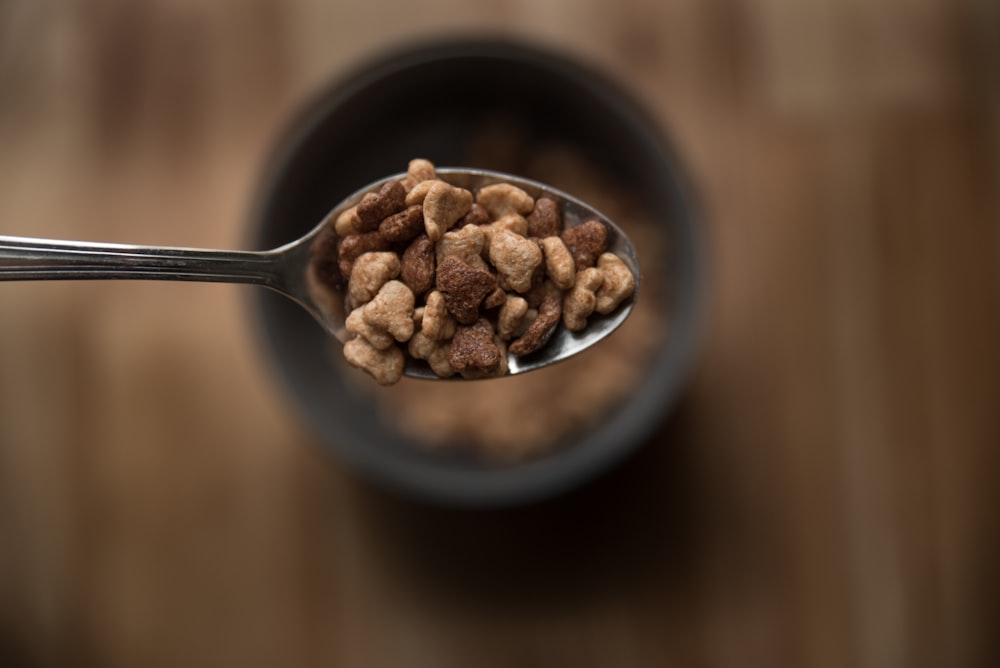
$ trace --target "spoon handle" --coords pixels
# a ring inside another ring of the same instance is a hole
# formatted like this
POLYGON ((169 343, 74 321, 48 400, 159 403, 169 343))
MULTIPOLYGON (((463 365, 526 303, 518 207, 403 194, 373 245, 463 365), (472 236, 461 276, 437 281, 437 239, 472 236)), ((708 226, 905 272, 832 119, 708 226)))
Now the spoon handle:
POLYGON ((231 251, 170 247, 145 246, 42 239, 0 235, 0 281, 66 279, 139 279, 244 283, 274 286, 279 279, 278 255, 273 252, 231 251))

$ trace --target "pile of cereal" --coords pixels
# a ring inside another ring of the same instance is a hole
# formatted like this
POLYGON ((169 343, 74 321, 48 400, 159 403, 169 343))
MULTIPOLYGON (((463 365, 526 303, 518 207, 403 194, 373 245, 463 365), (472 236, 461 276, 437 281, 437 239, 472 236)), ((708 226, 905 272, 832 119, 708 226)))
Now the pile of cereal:
POLYGON ((400 381, 409 358, 424 360, 439 377, 482 378, 504 376, 508 370, 507 355, 526 355, 542 348, 560 323, 572 332, 584 329, 592 313, 609 314, 634 293, 634 276, 622 260, 607 250, 608 229, 596 219, 565 228, 559 201, 543 196, 536 199, 510 183, 486 185, 473 192, 441 180, 429 160, 412 159, 405 178, 391 181, 330 221, 313 247, 313 268, 317 281, 334 291, 346 290, 347 305, 345 359, 386 386, 400 381))

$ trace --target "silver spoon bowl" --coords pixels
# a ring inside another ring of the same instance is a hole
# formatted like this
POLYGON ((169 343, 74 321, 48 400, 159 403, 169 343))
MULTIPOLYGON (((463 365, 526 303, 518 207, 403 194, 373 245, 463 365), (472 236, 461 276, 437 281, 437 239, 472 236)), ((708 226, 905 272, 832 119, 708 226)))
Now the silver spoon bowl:
MULTIPOLYGON (((0 280, 134 279, 237 283, 263 286, 281 294, 303 307, 332 335, 342 342, 346 340, 344 309, 318 303, 314 290, 310 289, 309 272, 313 243, 326 223, 322 222, 300 239, 274 249, 263 251, 239 251, 67 241, 0 235, 0 280)), ((626 235, 614 222, 579 199, 541 183, 498 172, 474 169, 438 168, 438 177, 452 184, 471 190, 495 183, 509 183, 521 188, 536 198, 545 195, 561 202, 566 227, 592 220, 602 222, 608 229, 608 250, 623 260, 632 272, 638 289, 640 274, 635 249, 626 235)), ((509 374, 514 375, 541 368, 570 357, 592 346, 610 334, 628 317, 634 302, 634 297, 606 316, 592 316, 584 330, 574 333, 560 326, 543 348, 531 354, 509 359, 509 374)), ((338 204, 324 220, 333 220, 341 211, 358 203, 366 193, 378 191, 385 182, 404 178, 406 174, 396 174, 366 186, 338 204)), ((406 370, 406 376, 440 380, 426 365, 410 363, 406 370)))

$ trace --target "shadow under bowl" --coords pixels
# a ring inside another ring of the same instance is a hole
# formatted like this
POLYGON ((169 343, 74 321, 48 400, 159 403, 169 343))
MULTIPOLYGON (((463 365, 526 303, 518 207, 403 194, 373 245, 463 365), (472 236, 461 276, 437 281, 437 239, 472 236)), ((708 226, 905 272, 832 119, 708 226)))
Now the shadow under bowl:
MULTIPOLYGON (((673 152, 653 121, 625 92, 598 73, 563 56, 521 44, 498 40, 428 44, 396 52, 366 65, 323 91, 293 123, 265 177, 252 228, 252 244, 261 249, 279 246, 310 231, 340 199, 372 181, 403 170, 410 159, 423 156, 440 166, 463 166, 512 171, 511 154, 501 136, 490 151, 470 152, 470 146, 482 145, 484 128, 501 119, 524 141, 568 146, 623 187, 656 226, 657 265, 642 267, 643 294, 668 324, 627 397, 593 425, 546 455, 516 464, 498 465, 461 452, 426 448, 381 416, 370 395, 357 391, 357 382, 330 356, 330 340, 310 316, 286 299, 262 289, 253 295, 262 346, 296 407, 324 445, 353 470, 383 489, 432 503, 464 507, 502 507, 538 501, 572 489, 604 471, 647 441, 669 412, 683 386, 695 354, 703 300, 699 223, 689 187, 673 152)), ((588 193, 572 193, 585 200, 588 193)))

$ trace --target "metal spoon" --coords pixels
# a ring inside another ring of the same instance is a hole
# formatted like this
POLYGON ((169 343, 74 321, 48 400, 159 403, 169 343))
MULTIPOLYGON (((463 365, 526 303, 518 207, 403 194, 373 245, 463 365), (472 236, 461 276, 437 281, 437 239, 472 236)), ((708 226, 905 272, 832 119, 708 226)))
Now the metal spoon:
MULTIPOLYGON (((340 306, 333 307, 310 287, 309 270, 312 244, 328 220, 332 220, 343 210, 358 203, 367 192, 376 192, 388 181, 405 178, 405 174, 397 174, 368 185, 339 203, 323 221, 302 238, 275 249, 263 251, 238 251, 66 241, 0 235, 0 281, 70 279, 135 279, 259 284, 292 299, 306 310, 330 333, 342 342, 347 340, 343 299, 335 300, 340 306)), ((562 203, 566 227, 597 219, 609 228, 608 250, 619 256, 631 270, 639 287, 639 268, 635 248, 622 230, 608 218, 582 201, 542 183, 498 172, 474 169, 437 168, 438 177, 450 183, 472 190, 494 183, 509 183, 521 188, 536 198, 546 195, 562 203)), ((541 349, 529 355, 509 358, 509 373, 513 375, 544 367, 579 353, 603 339, 618 327, 630 313, 635 296, 607 316, 592 315, 584 331, 572 332, 561 326, 541 349)), ((407 365, 406 375, 426 379, 440 379, 427 366, 412 363, 407 365)))

